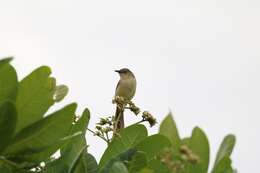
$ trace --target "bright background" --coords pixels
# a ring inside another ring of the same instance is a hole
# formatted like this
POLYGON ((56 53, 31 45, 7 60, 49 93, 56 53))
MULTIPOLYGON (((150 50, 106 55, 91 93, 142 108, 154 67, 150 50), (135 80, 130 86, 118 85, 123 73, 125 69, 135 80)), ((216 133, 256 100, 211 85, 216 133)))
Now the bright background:
MULTIPOLYGON (((182 137, 190 135, 192 128, 197 125, 204 129, 208 136, 211 146, 211 156, 215 156, 217 148, 224 136, 228 133, 234 133, 237 137, 237 143, 233 155, 234 166, 242 173, 259 171, 260 139, 259 141, 260 104, 260 0, 214 0, 156 1, 152 0, 142 1, 119 1, 26 0, 9 1, 0 0, 0 57, 15 56, 13 63, 17 69, 20 79, 37 67, 44 64, 49 65, 53 70, 53 76, 57 77, 59 83, 67 84, 70 89, 70 93, 66 100, 55 108, 60 107, 72 101, 79 102, 79 114, 85 106, 91 110, 92 116, 89 127, 93 128, 99 117, 103 115, 110 115, 114 113, 114 107, 111 103, 118 77, 114 70, 123 67, 129 67, 136 75, 138 82, 137 94, 133 101, 144 110, 148 110, 154 114, 160 123, 168 111, 172 110, 182 137)), ((105 143, 98 138, 88 135, 89 151, 99 159, 105 147, 105 143)), ((127 113, 127 124, 138 120, 135 116, 127 113)), ((158 130, 158 125, 149 131, 153 133, 158 130)))

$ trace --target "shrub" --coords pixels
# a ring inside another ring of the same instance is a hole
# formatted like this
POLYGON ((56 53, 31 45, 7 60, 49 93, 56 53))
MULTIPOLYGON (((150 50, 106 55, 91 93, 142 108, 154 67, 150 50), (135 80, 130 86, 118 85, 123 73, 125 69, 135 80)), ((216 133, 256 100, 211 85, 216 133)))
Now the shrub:
MULTIPOLYGON (((208 172, 210 146, 206 134, 198 127, 194 128, 190 137, 184 138, 180 137, 173 118, 171 114, 167 115, 165 119, 161 122, 158 134, 149 136, 146 126, 139 124, 147 120, 152 126, 156 120, 147 112, 143 112, 143 116, 141 121, 135 124, 120 130, 118 134, 113 128, 113 117, 103 118, 97 127, 97 131, 89 130, 109 143, 98 165, 96 159, 87 151, 87 144, 85 136, 90 115, 89 109, 85 109, 81 116, 76 116, 76 103, 72 103, 57 111, 48 115, 45 115, 49 108, 64 98, 68 92, 68 88, 64 85, 57 85, 55 78, 51 77, 51 71, 49 67, 43 66, 38 68, 19 82, 14 67, 10 64, 11 58, 7 58, 0 61, 0 173, 26 173, 30 172, 53 173, 172 173, 204 173, 208 172), (60 157, 52 157, 58 150, 60 153, 60 157)), ((227 135, 219 148, 211 173, 231 173, 235 172, 231 165, 231 161, 230 157, 235 143, 235 137, 232 135, 227 135)), ((141 111, 131 102, 130 109, 137 114, 141 111)))

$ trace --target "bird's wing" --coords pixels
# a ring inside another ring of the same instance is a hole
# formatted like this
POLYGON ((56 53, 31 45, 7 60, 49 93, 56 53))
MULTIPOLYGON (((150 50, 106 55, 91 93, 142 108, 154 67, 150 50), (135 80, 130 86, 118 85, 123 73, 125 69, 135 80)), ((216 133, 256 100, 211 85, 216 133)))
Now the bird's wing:
POLYGON ((116 96, 117 90, 121 82, 121 80, 119 80, 116 87, 115 94, 116 96))

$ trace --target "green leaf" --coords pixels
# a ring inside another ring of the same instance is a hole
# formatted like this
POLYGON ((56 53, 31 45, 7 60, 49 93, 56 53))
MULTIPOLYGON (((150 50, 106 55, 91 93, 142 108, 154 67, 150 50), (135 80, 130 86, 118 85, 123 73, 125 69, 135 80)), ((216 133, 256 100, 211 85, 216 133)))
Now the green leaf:
POLYGON ((61 157, 53 162, 46 166, 46 168, 45 172, 51 173, 53 172, 58 173, 64 171, 68 172, 66 173, 71 173, 75 170, 82 169, 82 167, 86 166, 85 162, 84 161, 82 166, 81 164, 81 160, 85 161, 86 157, 84 154, 86 153, 86 149, 85 132, 89 121, 90 115, 88 108, 87 110, 86 108, 81 117, 76 123, 70 130, 70 134, 81 132, 82 134, 68 141, 65 145, 61 147, 61 157))
POLYGON ((222 158, 214 168, 215 169, 211 172, 214 173, 230 173, 231 170, 231 173, 233 172, 231 165, 231 159, 227 156, 226 156, 222 158))
POLYGON ((145 168, 143 169, 138 173, 154 173, 154 171, 148 168, 145 168))
POLYGON ((56 86, 55 93, 54 94, 54 98, 55 102, 61 102, 59 101, 63 100, 64 97, 68 94, 69 90, 67 86, 65 85, 58 85, 60 86, 56 86))
POLYGON ((51 145, 55 144, 55 142, 62 138, 66 136, 71 125, 76 108, 76 104, 71 104, 41 120, 34 123, 21 131, 14 139, 12 145, 8 146, 4 153, 9 155, 15 155, 15 157, 23 157, 24 155, 31 154, 42 151, 51 145))
POLYGON ((148 163, 148 167, 151 171, 152 169, 154 173, 171 173, 171 172, 167 166, 163 164, 160 160, 154 159, 152 160, 148 163))
POLYGON ((186 137, 182 139, 182 144, 185 145, 189 145, 190 139, 189 137, 186 137))
POLYGON ((209 143, 206 135, 199 127, 195 127, 192 132, 192 135, 188 142, 188 146, 192 151, 193 153, 199 157, 199 162, 195 164, 190 165, 190 166, 188 169, 188 173, 207 173, 207 171, 209 163, 209 154, 210 150, 209 147, 209 143))
POLYGON ((230 157, 231 154, 235 145, 235 142, 236 140, 234 135, 227 135, 222 142, 218 151, 215 162, 214 167, 217 166, 220 161, 225 157, 230 157))
POLYGON ((85 109, 82 115, 78 121, 71 127, 69 136, 67 136, 61 139, 54 144, 50 146, 41 152, 40 152, 26 156, 23 158, 24 160, 36 163, 39 163, 43 161, 48 161, 50 160, 50 156, 52 155, 59 149, 67 143, 76 139, 78 135, 85 135, 86 129, 88 125, 88 122, 90 118, 90 114, 88 109, 85 109))
POLYGON ((139 171, 143 168, 146 167, 147 163, 147 158, 145 153, 141 151, 138 151, 133 157, 131 161, 129 163, 129 173, 135 173, 139 171))
POLYGON ((173 151, 179 151, 179 148, 181 144, 181 140, 177 129, 176 124, 171 113, 168 114, 168 115, 163 121, 160 126, 159 133, 160 134, 166 136, 170 141, 171 142, 173 151))
POLYGON ((16 130, 16 132, 20 131, 20 130, 29 125, 41 119, 45 113, 46 113, 50 106, 54 105, 54 101, 53 97, 55 90, 55 79, 49 77, 51 73, 51 71, 49 67, 44 66, 35 70, 21 81, 19 87, 16 104, 17 109, 18 113, 18 120, 16 130))
POLYGON ((4 58, 0 60, 0 68, 5 65, 9 63, 11 61, 12 61, 13 58, 11 57, 6 57, 8 58, 4 58))
POLYGON ((227 135, 222 142, 218 151, 214 166, 212 172, 215 173, 232 173, 233 171, 231 164, 231 161, 230 156, 232 152, 235 145, 235 142, 236 140, 234 135, 227 135))
POLYGON ((170 147, 170 142, 165 136, 157 134, 150 136, 146 138, 136 145, 135 148, 139 151, 144 151, 142 152, 146 153, 147 159, 150 160, 155 156, 160 153, 163 149, 170 147))
MULTIPOLYGON (((90 117, 90 113, 88 109, 85 109, 82 115, 78 121, 73 125, 71 127, 69 134, 72 135, 76 133, 80 132, 84 135, 81 136, 85 136, 86 131, 90 117)), ((68 150, 67 149, 66 147, 62 148, 61 147, 61 152, 62 154, 64 150, 68 150)), ((83 144, 85 147, 86 143, 85 137, 82 139, 84 144, 83 144)), ((71 140, 69 141, 68 141, 66 145, 69 146, 69 143, 73 141, 71 140)))
POLYGON ((16 123, 16 110, 14 104, 11 102, 8 101, 4 103, 0 106, 0 137, 1 141, 0 146, 0 151, 1 151, 8 145, 12 138, 14 134, 14 131, 16 123))
POLYGON ((103 169, 98 169, 100 170, 99 173, 109 173, 110 170, 112 166, 115 162, 128 162, 134 158, 132 157, 136 154, 137 150, 131 148, 111 158, 104 167, 103 169))
POLYGON ((72 140, 71 140, 70 144, 69 142, 65 148, 65 152, 63 152, 61 158, 62 162, 68 165, 68 173, 72 172, 73 167, 76 165, 77 161, 80 157, 82 153, 86 151, 86 144, 85 137, 86 136, 82 135, 77 138, 78 139, 72 140))
POLYGON ((128 173, 128 171, 125 165, 121 162, 115 162, 112 167, 109 173, 128 173))
POLYGON ((60 158, 52 162, 49 162, 46 166, 43 172, 44 173, 72 173, 73 169, 77 162, 80 157, 85 150, 86 148, 84 137, 84 135, 79 135, 81 136, 77 136, 77 138, 72 140, 67 144, 66 149, 63 153, 60 158))
MULTIPOLYGON (((75 173, 84 173, 82 172, 91 173, 97 173, 98 169, 97 163, 94 157, 90 154, 85 151, 84 151, 76 162, 72 172, 75 173)), ((88 124, 90 117, 90 113, 88 109, 85 109, 81 117, 73 127, 72 126, 71 133, 79 132, 79 131, 83 133, 85 135, 88 124)), ((81 147, 86 146, 85 137, 84 137, 82 142, 83 142, 81 147)), ((74 140, 70 142, 75 142, 74 140)))
MULTIPOLYGON (((93 173, 97 172, 98 167, 97 166, 95 159, 94 157, 89 154, 88 155, 86 151, 84 151, 76 162, 72 172, 77 173, 86 172, 90 171, 93 173)), ((88 124, 90 118, 90 114, 88 108, 87 110, 86 108, 81 117, 72 128, 70 133, 72 134, 78 132, 82 132, 83 136, 83 138, 81 139, 77 139, 82 141, 82 146, 76 146, 78 147, 82 147, 86 146, 85 135, 85 134, 88 124)), ((67 149, 66 147, 61 150, 63 155, 63 150, 67 151, 65 150, 67 149)), ((74 140, 70 141, 74 143, 76 141, 74 140)), ((69 147, 72 144, 68 144, 69 147)), ((74 150, 76 150, 75 148, 74 150)))
POLYGON ((132 148, 141 141, 147 137, 147 129, 142 125, 133 125, 121 130, 119 133, 119 135, 114 138, 105 151, 101 159, 99 164, 99 168, 102 169, 112 157, 114 157, 119 154, 131 148, 132 148))
POLYGON ((27 171, 20 168, 20 166, 15 163, 8 160, 0 156, 0 172, 3 173, 28 173, 31 171, 27 171))
POLYGON ((0 104, 6 100, 10 100, 15 101, 17 92, 18 82, 17 75, 15 69, 9 64, 7 63, 10 61, 5 60, 1 60, 0 63, 0 104))
POLYGON ((98 173, 98 166, 96 161, 94 157, 90 154, 85 152, 86 153, 83 153, 81 157, 78 161, 76 165, 74 171, 73 169, 73 173, 98 173))
POLYGON ((96 159, 91 154, 87 153, 85 156, 86 159, 85 160, 87 167, 87 173, 97 173, 98 171, 98 165, 96 159))
POLYGON ((76 123, 76 124, 72 126, 70 133, 71 134, 73 134, 80 131, 84 134, 86 133, 86 129, 87 129, 90 117, 90 113, 88 109, 86 108, 83 112, 81 117, 80 118, 76 123))
POLYGON ((82 134, 81 132, 77 132, 77 133, 70 135, 60 139, 50 146, 46 147, 47 148, 39 152, 28 155, 23 155, 23 156, 22 160, 27 162, 34 163, 32 164, 36 165, 42 162, 48 162, 52 159, 50 157, 57 151, 61 148, 67 143, 72 140, 75 140, 79 135, 83 135, 82 134))

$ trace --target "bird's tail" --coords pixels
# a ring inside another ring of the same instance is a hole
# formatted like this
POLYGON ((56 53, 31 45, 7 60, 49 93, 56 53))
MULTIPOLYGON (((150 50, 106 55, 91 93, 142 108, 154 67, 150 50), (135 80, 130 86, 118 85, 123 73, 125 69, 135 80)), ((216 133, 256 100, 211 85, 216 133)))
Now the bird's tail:
POLYGON ((118 131, 123 128, 124 128, 124 119, 123 112, 124 111, 120 110, 121 109, 117 107, 116 110, 115 117, 116 125, 115 123, 116 129, 116 131, 118 131))

